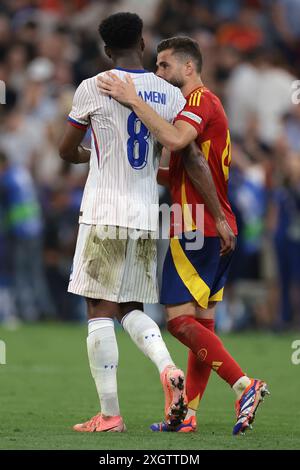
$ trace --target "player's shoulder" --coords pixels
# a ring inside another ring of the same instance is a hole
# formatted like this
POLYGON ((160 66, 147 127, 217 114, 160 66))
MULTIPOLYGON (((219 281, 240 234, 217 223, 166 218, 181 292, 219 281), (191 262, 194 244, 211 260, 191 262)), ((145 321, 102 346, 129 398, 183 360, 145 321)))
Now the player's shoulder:
POLYGON ((214 92, 209 89, 205 87, 204 86, 203 95, 205 100, 209 101, 215 105, 220 106, 222 106, 221 100, 220 99, 214 92))
POLYGON ((213 97, 213 93, 207 88, 203 86, 198 87, 192 91, 191 91, 187 97, 187 104, 190 106, 199 106, 201 102, 205 101, 207 102, 211 101, 213 97))
POLYGON ((118 70, 113 69, 109 69, 98 73, 97 74, 82 81, 81 84, 84 87, 88 90, 97 90, 97 78, 103 76, 108 72, 112 72, 116 74, 116 75, 120 75, 118 70))
POLYGON ((213 107, 213 108, 222 106, 221 102, 218 96, 208 88, 204 86, 201 86, 191 92, 187 97, 187 104, 188 106, 199 107, 213 107))
POLYGON ((97 81, 96 82, 97 75, 93 77, 92 77, 82 80, 78 86, 77 87, 77 92, 88 93, 88 94, 96 87, 97 81))
POLYGON ((82 81, 82 84, 87 88, 95 86, 97 86, 97 77, 100 75, 102 75, 106 72, 100 72, 102 73, 98 73, 98 74, 88 78, 82 81))
POLYGON ((106 72, 102 72, 95 75, 93 76, 83 80, 80 84, 77 90, 83 90, 84 93, 88 95, 91 99, 100 98, 102 94, 100 92, 99 94, 99 90, 97 86, 97 77, 102 75, 106 72))

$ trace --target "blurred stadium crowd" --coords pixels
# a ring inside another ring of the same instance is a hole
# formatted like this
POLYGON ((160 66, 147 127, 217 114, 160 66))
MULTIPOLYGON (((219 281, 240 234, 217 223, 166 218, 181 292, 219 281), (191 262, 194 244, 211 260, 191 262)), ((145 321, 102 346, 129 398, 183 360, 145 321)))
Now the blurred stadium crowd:
MULTIPOLYGON (((221 331, 237 330, 249 327, 283 330, 300 326, 300 105, 292 104, 292 84, 300 75, 300 0, 24 0, 1 0, 0 5, 0 79, 6 84, 6 102, 0 108, 0 323, 14 320, 33 321, 51 318, 66 320, 83 320, 85 313, 83 300, 66 292, 76 237, 79 207, 87 171, 86 165, 71 166, 60 160, 57 148, 76 86, 84 79, 111 67, 104 55, 97 31, 101 19, 118 11, 136 12, 143 18, 145 29, 145 68, 155 71, 156 45, 161 39, 175 35, 190 35, 199 42, 204 58, 203 82, 221 98, 229 117, 233 155, 230 186, 230 197, 238 220, 240 233, 236 257, 226 292, 226 300, 218 307, 217 324, 221 331)), ((161 195, 164 202, 168 197, 162 187, 161 195)))

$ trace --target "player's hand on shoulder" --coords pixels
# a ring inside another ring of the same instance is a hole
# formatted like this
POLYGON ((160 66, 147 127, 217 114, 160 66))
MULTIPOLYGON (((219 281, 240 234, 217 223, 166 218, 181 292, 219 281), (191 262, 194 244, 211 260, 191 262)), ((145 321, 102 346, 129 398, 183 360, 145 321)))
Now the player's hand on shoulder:
POLYGON ((135 88, 134 83, 130 75, 131 74, 127 74, 124 81, 112 72, 106 72, 104 74, 97 76, 97 86, 101 93, 103 93, 112 97, 122 104, 127 106, 131 106, 136 98, 137 98, 137 94, 135 88))

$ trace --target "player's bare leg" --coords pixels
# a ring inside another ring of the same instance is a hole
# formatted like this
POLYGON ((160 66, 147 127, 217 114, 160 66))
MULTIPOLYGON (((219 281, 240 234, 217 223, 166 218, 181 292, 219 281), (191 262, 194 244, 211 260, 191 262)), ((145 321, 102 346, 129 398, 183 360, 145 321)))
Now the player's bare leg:
POLYGON ((117 303, 102 300, 86 299, 88 308, 88 332, 87 345, 89 361, 92 375, 94 379, 99 398, 101 412, 86 422, 75 425, 73 429, 80 432, 121 432, 126 430, 124 423, 120 413, 117 390, 117 379, 118 349, 115 335, 113 318, 119 313, 119 308, 117 303))
POLYGON ((176 367, 162 338, 160 330, 157 324, 148 316, 143 311, 143 305, 138 303, 130 303, 120 304, 121 310, 119 318, 123 327, 128 333, 138 347, 156 366, 159 372, 165 395, 165 419, 170 426, 177 426, 184 420, 187 410, 185 392, 184 373, 176 367))

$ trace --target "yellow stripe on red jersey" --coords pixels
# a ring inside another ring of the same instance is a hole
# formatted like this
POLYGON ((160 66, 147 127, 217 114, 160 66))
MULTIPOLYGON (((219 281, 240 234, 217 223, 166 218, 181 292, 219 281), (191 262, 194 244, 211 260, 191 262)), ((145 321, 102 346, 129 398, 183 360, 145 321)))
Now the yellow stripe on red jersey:
POLYGON ((200 104, 200 103, 202 92, 201 90, 197 90, 197 91, 191 94, 189 99, 188 102, 189 106, 199 106, 200 104))

